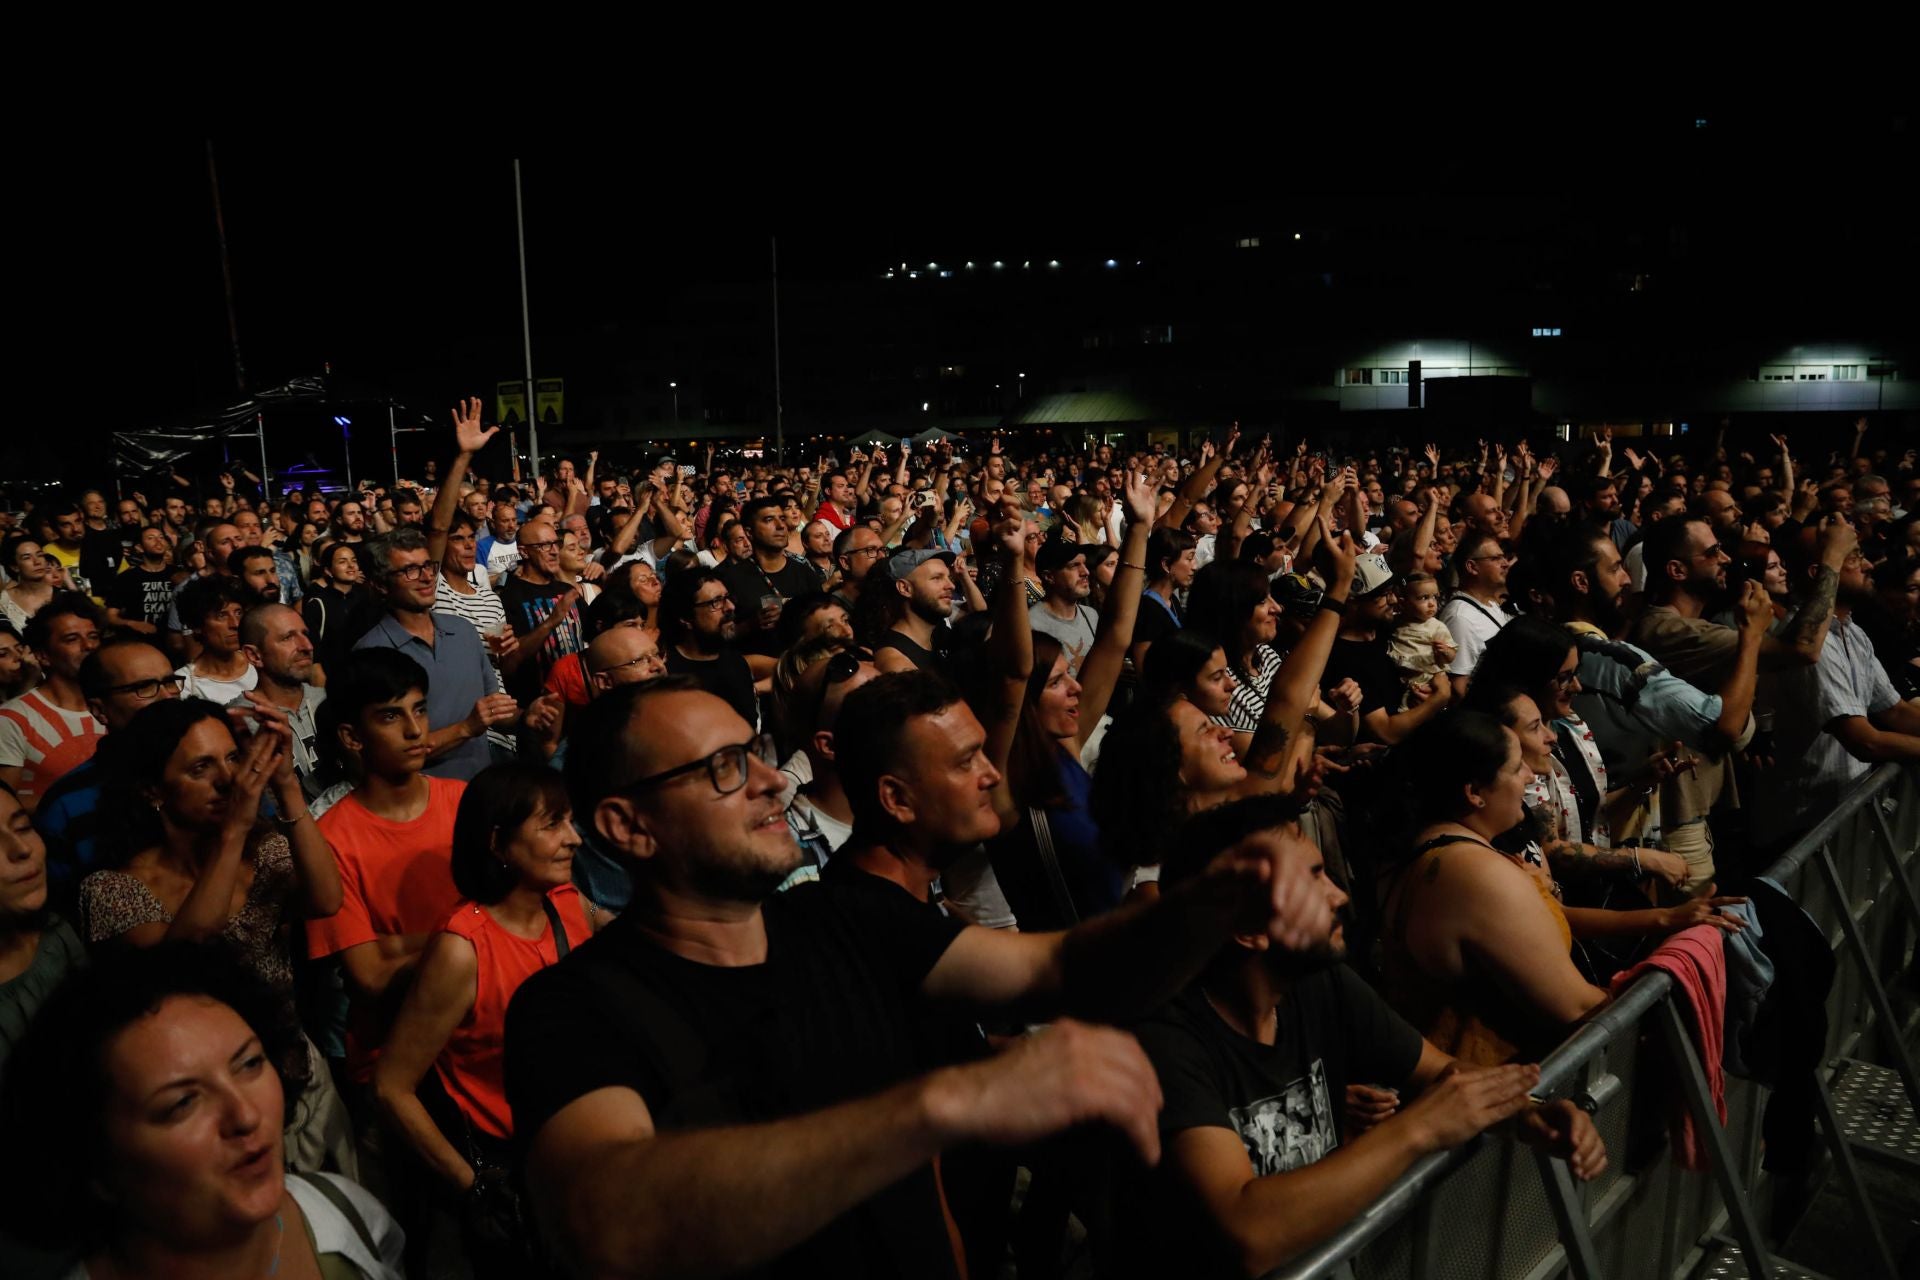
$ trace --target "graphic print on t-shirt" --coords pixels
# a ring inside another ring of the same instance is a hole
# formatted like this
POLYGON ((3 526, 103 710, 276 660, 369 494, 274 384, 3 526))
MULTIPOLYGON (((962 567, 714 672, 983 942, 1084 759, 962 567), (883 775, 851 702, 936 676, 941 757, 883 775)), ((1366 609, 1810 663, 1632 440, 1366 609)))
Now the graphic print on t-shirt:
POLYGON ((1256 1176, 1292 1171, 1322 1159, 1337 1146, 1337 1133, 1329 1100, 1323 1059, 1315 1059, 1308 1073, 1288 1084, 1281 1092, 1242 1107, 1229 1108, 1229 1117, 1243 1142, 1256 1176))

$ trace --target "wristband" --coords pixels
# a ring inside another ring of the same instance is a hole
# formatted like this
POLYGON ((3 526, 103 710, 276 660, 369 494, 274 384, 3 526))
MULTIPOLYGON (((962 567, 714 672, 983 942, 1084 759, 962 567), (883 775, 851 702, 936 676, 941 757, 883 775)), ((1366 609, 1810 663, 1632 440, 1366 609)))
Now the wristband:
POLYGON ((1348 602, 1344 600, 1335 600, 1331 596, 1323 595, 1316 605, 1317 610, 1333 613, 1339 616, 1345 616, 1348 609, 1348 602))
POLYGON ((298 826, 301 821, 311 815, 311 810, 304 805, 300 812, 292 817, 276 816, 273 820, 277 826, 284 830, 290 830, 298 826))

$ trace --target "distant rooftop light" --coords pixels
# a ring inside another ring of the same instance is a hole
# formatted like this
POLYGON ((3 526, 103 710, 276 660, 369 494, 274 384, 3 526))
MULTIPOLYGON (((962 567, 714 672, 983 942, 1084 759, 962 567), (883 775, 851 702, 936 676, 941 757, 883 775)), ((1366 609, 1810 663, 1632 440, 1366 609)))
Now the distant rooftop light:
POLYGON ((1109 268, 1115 268, 1118 264, 1116 260, 1112 259, 1107 259, 1105 265, 1109 268))
POLYGON ((1002 269, 1004 265, 1002 261, 995 260, 992 264, 993 269, 1002 269))
POLYGON ((927 270, 937 270, 937 263, 933 262, 929 262, 927 265, 927 270))
POLYGON ((1061 263, 1057 260, 1050 260, 1048 265, 1052 268, 1058 268, 1061 263))
POLYGON ((1298 241, 1302 239, 1302 234, 1297 232, 1293 236, 1294 240, 1298 241))

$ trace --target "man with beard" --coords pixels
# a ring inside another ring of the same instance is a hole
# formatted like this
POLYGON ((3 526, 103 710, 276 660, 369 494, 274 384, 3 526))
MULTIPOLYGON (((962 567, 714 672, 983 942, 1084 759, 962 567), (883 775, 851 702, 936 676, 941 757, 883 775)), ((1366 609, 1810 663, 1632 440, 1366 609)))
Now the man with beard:
MULTIPOLYGON (((1726 593, 1729 554, 1725 541, 1737 537, 1737 529, 1694 517, 1666 518, 1652 526, 1643 544, 1648 574, 1647 607, 1627 635, 1676 674, 1708 692, 1722 685, 1739 645, 1736 629, 1707 620, 1726 593)), ((1760 639, 1759 670, 1772 671, 1814 666, 1820 659, 1826 624, 1833 613, 1840 569, 1858 544, 1855 532, 1845 521, 1833 520, 1821 531, 1817 563, 1810 569, 1810 587, 1802 593, 1802 604, 1779 636, 1764 633, 1760 639)))
POLYGON ((108 621, 114 626, 156 636, 165 622, 174 594, 171 564, 173 550, 161 528, 149 526, 141 529, 138 543, 133 552, 133 564, 107 582, 104 595, 108 610, 108 621))
POLYGON ((240 627, 241 651, 258 674, 258 683, 252 692, 228 703, 230 709, 245 711, 262 702, 284 711, 292 737, 293 767, 310 806, 319 799, 324 790, 317 714, 326 692, 311 683, 314 667, 314 647, 299 611, 278 603, 263 603, 246 612, 240 627))
POLYGON ((719 571, 691 566, 671 574, 663 591, 659 611, 660 627, 669 674, 690 677, 698 687, 724 700, 750 726, 760 723, 755 681, 745 658, 729 643, 734 636, 736 605, 719 571))
POLYGON ((1775 767, 1764 774, 1756 804, 1756 827, 1784 843, 1834 806, 1847 789, 1882 760, 1920 761, 1920 701, 1901 700, 1876 657, 1871 642, 1854 617, 1854 609, 1872 600, 1864 553, 1852 547, 1842 560, 1835 585, 1829 585, 1823 531, 1822 562, 1806 566, 1799 577, 1800 593, 1812 602, 1826 594, 1834 602, 1830 630, 1815 666, 1783 672, 1772 685, 1775 713, 1775 767))
POLYGON ((276 557, 270 549, 256 545, 237 548, 229 558, 230 569, 248 606, 282 602, 281 588, 276 557))
POLYGON ((1046 596, 1028 609, 1031 628, 1058 639, 1067 658, 1069 674, 1077 676, 1084 656, 1092 649, 1100 615, 1088 604, 1092 583, 1083 547, 1055 538, 1042 545, 1036 558, 1036 569, 1046 596))
POLYGON ((1261 832, 1299 851, 1334 914, 1330 929, 1307 949, 1283 952, 1262 936, 1238 936, 1223 946, 1190 987, 1134 1030, 1160 1078, 1165 1104, 1158 1119, 1165 1154, 1158 1168, 1131 1178, 1121 1212, 1123 1273, 1143 1275, 1266 1273, 1338 1231, 1420 1158, 1458 1146, 1508 1117, 1518 1116, 1521 1139, 1569 1160, 1574 1177, 1589 1181, 1606 1168, 1605 1148, 1587 1113, 1565 1100, 1535 1106, 1527 1095, 1540 1076, 1535 1064, 1476 1069, 1457 1062, 1427 1041, 1343 963, 1347 949, 1338 913, 1349 897, 1326 875, 1321 855, 1302 834, 1291 802, 1272 795, 1236 802, 1194 819, 1163 865, 1162 887, 1181 884, 1221 848, 1261 832))
POLYGON ((364 507, 360 501, 350 498, 341 502, 336 510, 331 533, 336 541, 358 543, 365 541, 366 533, 366 517, 364 507))
MULTIPOLYGON (((1154 1160, 1157 1087, 1136 1043, 1119 1031, 1064 1020, 986 1060, 928 1070, 914 1019, 925 1008, 1004 1010, 1020 1018, 1137 1016, 1174 994, 1235 932, 1262 933, 1291 948, 1327 931, 1327 908, 1296 861, 1264 837, 1235 847, 1157 903, 1129 904, 1072 933, 1021 933, 966 926, 884 883, 874 892, 812 884, 774 893, 803 858, 787 827, 771 746, 715 697, 671 679, 614 690, 584 712, 568 757, 567 779, 576 815, 635 870, 633 904, 592 943, 531 978, 516 995, 506 1021, 506 1084, 517 1131, 528 1142, 528 1188, 558 1250, 583 1274, 960 1275, 940 1181, 944 1153, 972 1144, 1022 1145, 1088 1122, 1118 1126, 1154 1160)), ((895 768, 856 812, 872 816, 886 787, 899 819, 903 802, 958 828, 994 822, 990 796, 1000 779, 969 734, 967 750, 915 788, 895 768)))
MULTIPOLYGON (((1643 773, 1650 758, 1675 742, 1701 755, 1689 758, 1659 784, 1658 811, 1668 849, 1684 857, 1694 873, 1682 889, 1691 896, 1710 884, 1714 870, 1712 836, 1705 817, 1731 786, 1727 755, 1746 748, 1754 733, 1753 706, 1760 647, 1773 617, 1770 599, 1759 582, 1751 582, 1737 608, 1736 648, 1724 664, 1725 678, 1713 691, 1702 689, 1670 672, 1648 652, 1618 639, 1627 626, 1622 602, 1630 579, 1617 547, 1603 529, 1577 523, 1529 558, 1523 590, 1534 606, 1573 632, 1578 654, 1576 710, 1592 731, 1610 776, 1629 777, 1643 773)), ((1639 817, 1614 825, 1615 842, 1642 834, 1646 808, 1639 817)), ((1651 582, 1654 549, 1648 555, 1651 582)))
POLYGON ((833 595, 852 613, 869 581, 883 585, 887 582, 885 573, 869 578, 876 567, 890 554, 879 534, 864 524, 858 524, 837 533, 832 544, 833 561, 840 575, 833 595))
MULTIPOLYGON (((941 670, 944 665, 944 651, 950 635, 947 626, 956 592, 955 557, 951 552, 923 549, 896 551, 885 564, 883 581, 894 590, 892 623, 875 644, 875 663, 883 673, 912 670, 941 670)), ((969 578, 960 575, 972 594, 978 595, 969 578)))
POLYGON ((783 512, 784 499, 767 497, 750 500, 739 517, 752 545, 747 558, 727 563, 721 573, 738 610, 744 608, 743 649, 770 659, 779 655, 778 625, 783 607, 789 601, 818 589, 819 580, 810 569, 787 554, 789 532, 783 512))

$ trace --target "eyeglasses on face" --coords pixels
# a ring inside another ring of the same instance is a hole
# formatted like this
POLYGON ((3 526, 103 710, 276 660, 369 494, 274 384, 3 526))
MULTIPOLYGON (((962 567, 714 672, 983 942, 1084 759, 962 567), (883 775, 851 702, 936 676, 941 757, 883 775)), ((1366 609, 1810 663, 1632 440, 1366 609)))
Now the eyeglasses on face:
POLYGON ((1561 672, 1557 672, 1550 680, 1555 687, 1562 689, 1570 689, 1576 686, 1578 682, 1578 673, 1577 669, 1561 672))
POLYGON ((733 601, 730 594, 723 594, 708 600, 694 602, 693 608, 717 613, 733 606, 733 601))
POLYGON ((591 670, 590 675, 606 675, 631 667, 649 665, 661 671, 665 670, 664 657, 657 651, 649 651, 631 659, 591 670))
POLYGON ((104 692, 109 695, 131 695, 135 700, 144 702, 155 700, 164 692, 169 696, 177 695, 184 685, 186 679, 177 673, 170 673, 165 676, 126 683, 108 687, 104 692))
POLYGON ((438 566, 431 562, 394 567, 391 572, 393 577, 411 582, 434 578, 438 571, 438 566))
POLYGON ((517 544, 523 553, 541 551, 556 548, 560 545, 559 539, 535 543, 522 541, 517 544))
POLYGON ((770 767, 774 767, 777 759, 775 744, 771 735, 759 735, 748 742, 724 747, 703 758, 642 778, 623 790, 629 794, 705 769, 717 794, 723 796, 733 794, 745 786, 750 775, 750 759, 756 759, 770 767))

